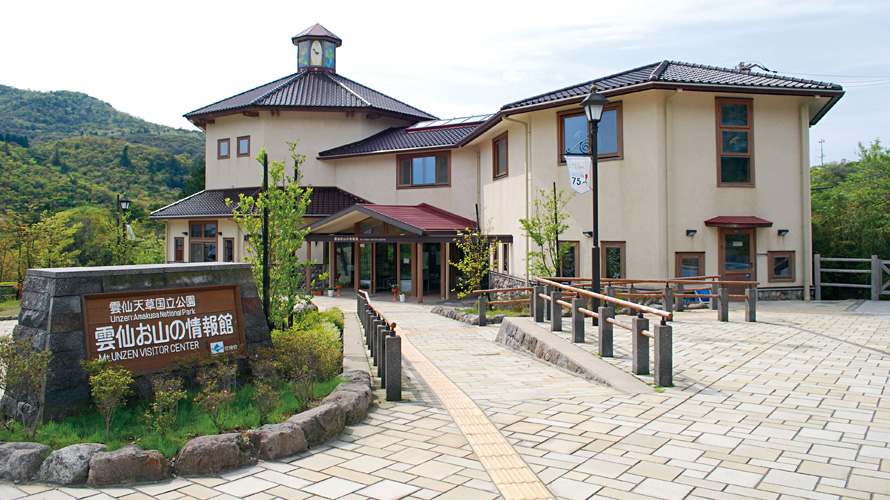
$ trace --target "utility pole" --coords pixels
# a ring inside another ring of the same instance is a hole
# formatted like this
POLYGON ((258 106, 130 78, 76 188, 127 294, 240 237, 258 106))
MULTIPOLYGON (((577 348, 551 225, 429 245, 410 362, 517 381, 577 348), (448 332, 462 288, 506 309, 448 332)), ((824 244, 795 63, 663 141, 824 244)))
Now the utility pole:
POLYGON ((825 140, 820 138, 819 142, 820 146, 820 165, 824 167, 824 146, 825 140))

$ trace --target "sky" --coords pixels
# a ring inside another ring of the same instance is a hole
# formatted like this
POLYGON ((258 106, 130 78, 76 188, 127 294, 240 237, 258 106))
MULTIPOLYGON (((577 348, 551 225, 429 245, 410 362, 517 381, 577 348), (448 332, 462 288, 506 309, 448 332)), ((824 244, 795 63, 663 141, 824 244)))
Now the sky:
POLYGON ((493 113, 507 103, 663 60, 679 61, 730 68, 742 61, 755 62, 782 75, 842 84, 847 94, 810 132, 811 165, 857 158, 858 142, 890 141, 890 32, 885 25, 890 16, 890 3, 883 0, 813 0, 718 2, 712 0, 509 2, 332 1, 323 2, 159 0, 151 2, 31 0, 4 5, 0 18, 0 84, 39 91, 64 90, 84 92, 136 117, 179 128, 194 129, 183 114, 295 72, 297 51, 290 38, 318 22, 344 41, 337 53, 337 73, 441 118, 493 113))

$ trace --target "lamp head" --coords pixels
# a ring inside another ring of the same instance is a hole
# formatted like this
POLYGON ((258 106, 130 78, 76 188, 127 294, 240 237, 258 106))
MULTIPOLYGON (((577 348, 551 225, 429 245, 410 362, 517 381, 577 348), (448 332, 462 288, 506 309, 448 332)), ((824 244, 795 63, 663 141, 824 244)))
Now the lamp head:
POLYGON ((583 99, 580 105, 584 110, 589 122, 599 122, 602 116, 604 106, 609 103, 608 99, 598 93, 595 84, 591 88, 591 93, 583 99))

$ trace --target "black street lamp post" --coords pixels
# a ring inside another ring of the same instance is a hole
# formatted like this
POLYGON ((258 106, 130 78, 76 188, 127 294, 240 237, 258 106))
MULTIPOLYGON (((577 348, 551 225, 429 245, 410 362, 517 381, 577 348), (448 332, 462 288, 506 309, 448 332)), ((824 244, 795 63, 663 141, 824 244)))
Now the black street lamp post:
MULTIPOLYGON (((592 162, 593 197, 592 206, 592 236, 593 240, 592 255, 592 281, 591 292, 600 293, 601 289, 601 265, 598 229, 598 190, 599 186, 598 177, 598 147, 597 142, 598 124, 601 119, 604 107, 609 101, 598 92, 594 83, 591 88, 591 92, 580 104, 584 110, 588 120, 588 138, 589 152, 592 162)), ((598 311, 600 299, 592 299, 592 311, 598 311)))
POLYGON ((117 218, 117 260, 117 264, 121 265, 123 254, 121 247, 122 241, 122 231, 124 230, 122 226, 121 214, 128 211, 130 207, 131 201, 125 193, 122 198, 118 193, 117 198, 117 208, 116 212, 117 218))

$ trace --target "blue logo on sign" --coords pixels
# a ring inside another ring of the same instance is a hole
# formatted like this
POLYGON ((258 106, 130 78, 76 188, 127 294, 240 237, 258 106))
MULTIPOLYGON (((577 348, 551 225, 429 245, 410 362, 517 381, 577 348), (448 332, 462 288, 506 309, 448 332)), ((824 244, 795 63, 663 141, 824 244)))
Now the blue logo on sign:
POLYGON ((214 342, 210 344, 210 347, 212 354, 219 354, 224 352, 224 346, 223 342, 214 342))

